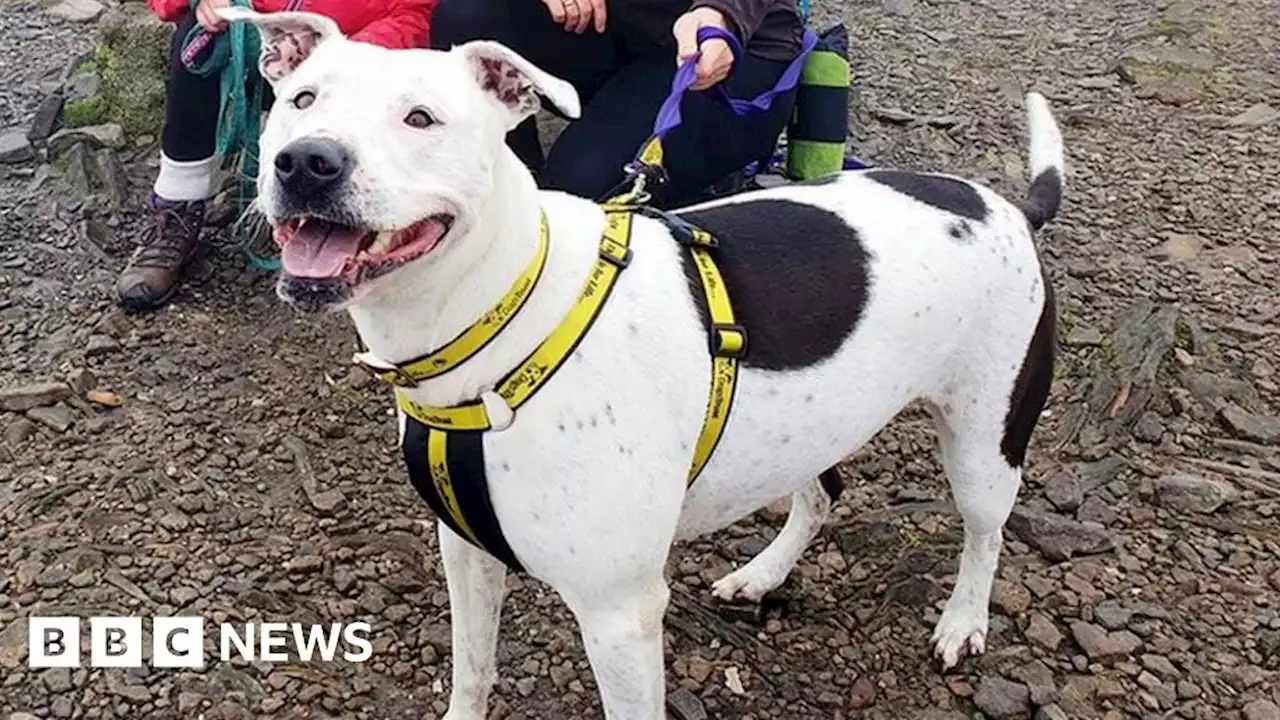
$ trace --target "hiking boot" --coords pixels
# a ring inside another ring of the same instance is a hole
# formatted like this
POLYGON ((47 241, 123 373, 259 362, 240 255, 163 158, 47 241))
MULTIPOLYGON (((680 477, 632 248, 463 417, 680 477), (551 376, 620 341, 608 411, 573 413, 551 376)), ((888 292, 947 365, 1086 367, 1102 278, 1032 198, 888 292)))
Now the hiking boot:
POLYGON ((118 280, 117 291, 120 305, 128 310, 139 311, 155 309, 165 304, 177 288, 185 267, 197 255, 205 208, 205 201, 181 202, 167 201, 153 195, 151 200, 154 215, 151 223, 142 233, 136 250, 118 280))

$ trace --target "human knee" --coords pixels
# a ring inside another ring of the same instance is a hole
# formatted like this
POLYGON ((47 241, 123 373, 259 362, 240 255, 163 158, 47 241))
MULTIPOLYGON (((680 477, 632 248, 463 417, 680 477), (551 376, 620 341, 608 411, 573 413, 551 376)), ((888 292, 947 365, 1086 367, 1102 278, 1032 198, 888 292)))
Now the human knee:
POLYGON ((622 163, 606 163, 601 160, 600 154, 589 152, 558 152, 551 155, 539 174, 539 183, 543 189, 562 191, 579 197, 598 199, 623 180, 622 163))
POLYGON ((503 0, 440 0, 432 15, 431 46, 437 49, 447 49, 454 45, 477 39, 494 37, 498 26, 505 22, 507 13, 503 5, 503 0))

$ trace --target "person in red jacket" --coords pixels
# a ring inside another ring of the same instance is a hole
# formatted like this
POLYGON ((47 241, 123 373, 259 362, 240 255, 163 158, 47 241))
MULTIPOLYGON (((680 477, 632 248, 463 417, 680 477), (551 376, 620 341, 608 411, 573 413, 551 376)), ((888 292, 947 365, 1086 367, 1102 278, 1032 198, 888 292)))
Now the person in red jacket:
MULTIPOLYGON (((215 156, 218 114, 221 98, 219 75, 201 76, 188 71, 183 59, 184 39, 197 24, 210 33, 223 33, 228 24, 213 11, 230 4, 230 0, 200 0, 194 11, 189 0, 148 0, 149 7, 162 21, 175 23, 166 88, 165 119, 162 132, 160 169, 149 200, 153 218, 140 237, 137 248, 117 282, 118 302, 127 310, 138 311, 159 308, 174 294, 184 269, 199 250, 206 202, 211 197, 218 160, 215 156)), ((331 17, 349 38, 394 49, 428 47, 429 22, 438 0, 253 0, 257 12, 306 11, 331 17)))

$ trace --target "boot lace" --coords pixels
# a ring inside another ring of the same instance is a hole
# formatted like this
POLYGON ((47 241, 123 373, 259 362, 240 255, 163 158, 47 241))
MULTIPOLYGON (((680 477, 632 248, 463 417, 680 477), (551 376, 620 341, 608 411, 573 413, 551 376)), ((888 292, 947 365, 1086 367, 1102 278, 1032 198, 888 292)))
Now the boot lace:
POLYGON ((134 258, 133 266, 143 268, 169 268, 182 261, 193 241, 191 237, 196 220, 195 211, 185 208, 162 208, 149 226, 144 229, 139 241, 139 246, 134 258))

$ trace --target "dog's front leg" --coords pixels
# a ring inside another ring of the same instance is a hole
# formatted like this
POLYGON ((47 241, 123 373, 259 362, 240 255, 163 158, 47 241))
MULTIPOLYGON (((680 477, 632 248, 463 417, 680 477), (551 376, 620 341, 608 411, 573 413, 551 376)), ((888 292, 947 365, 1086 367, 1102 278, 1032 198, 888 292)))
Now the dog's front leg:
POLYGON ((442 523, 438 523, 439 544, 448 587, 451 611, 453 682, 449 709, 443 720, 482 720, 486 717, 489 694, 497 678, 496 651, 502 604, 505 596, 506 567, 501 562, 470 544, 442 523))
POLYGON ((600 692, 606 720, 664 720, 665 684, 663 657, 663 620, 670 592, 660 570, 650 578, 608 588, 606 592, 584 597, 565 596, 579 623, 587 654, 600 692))

